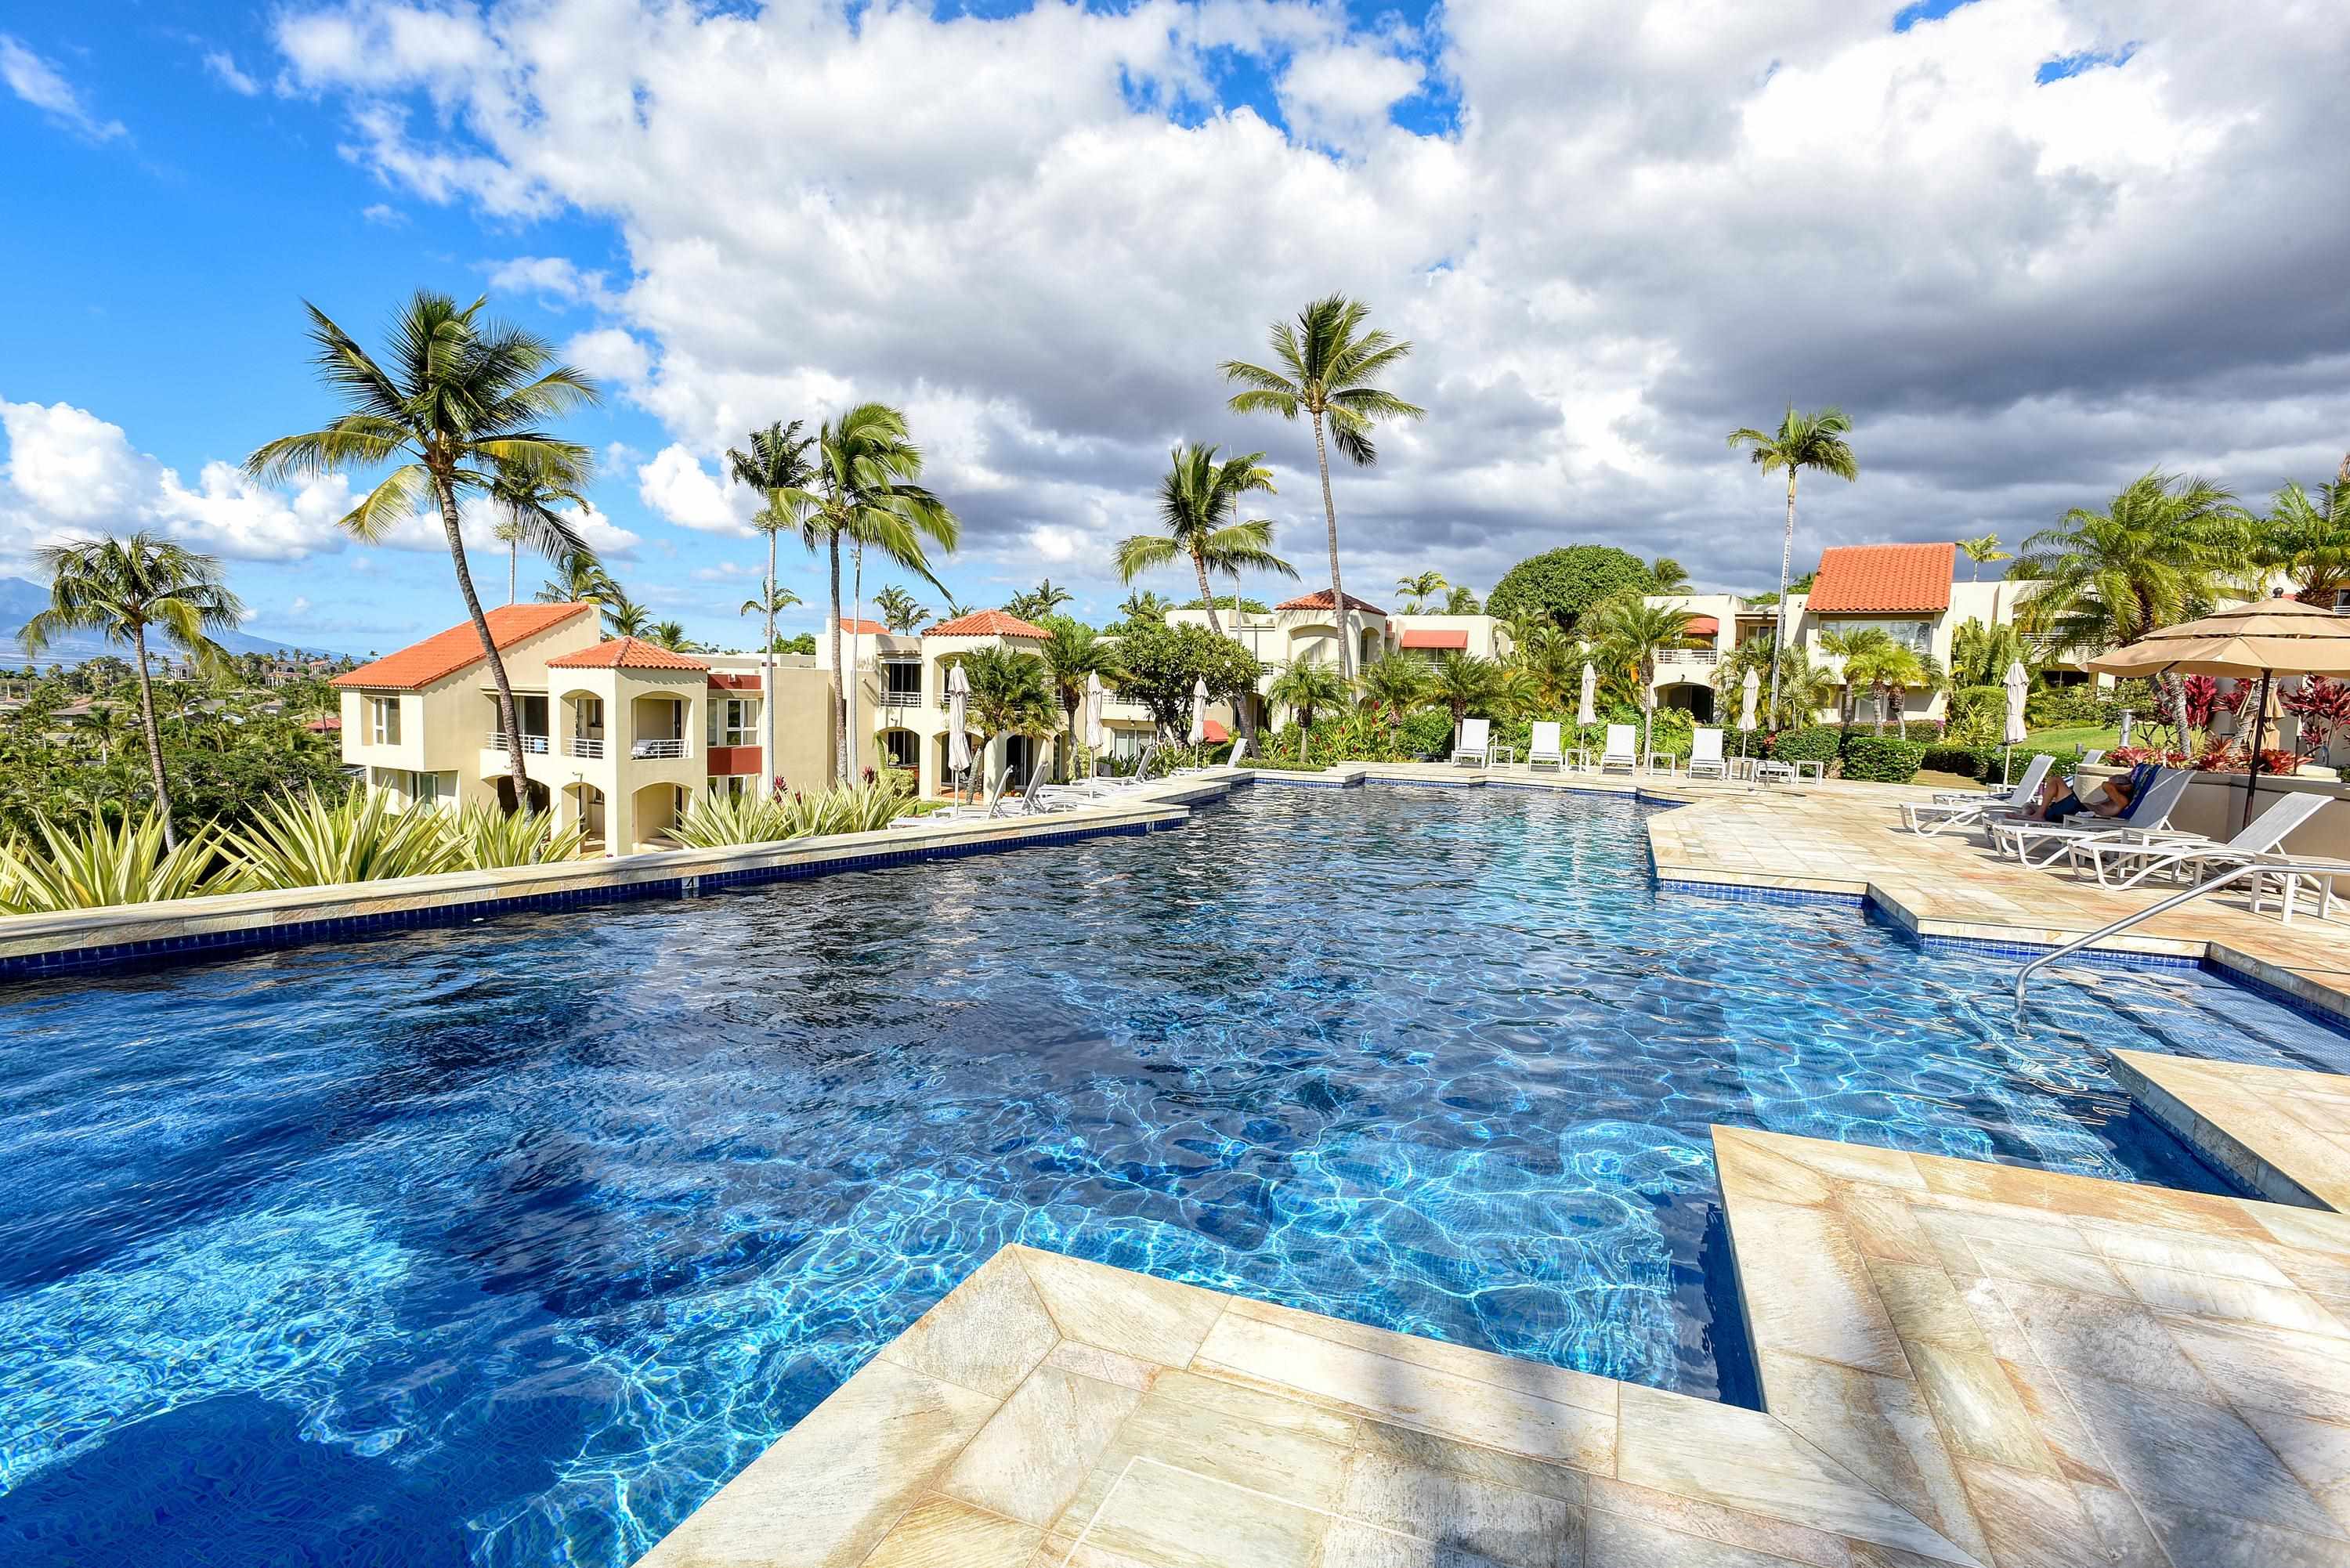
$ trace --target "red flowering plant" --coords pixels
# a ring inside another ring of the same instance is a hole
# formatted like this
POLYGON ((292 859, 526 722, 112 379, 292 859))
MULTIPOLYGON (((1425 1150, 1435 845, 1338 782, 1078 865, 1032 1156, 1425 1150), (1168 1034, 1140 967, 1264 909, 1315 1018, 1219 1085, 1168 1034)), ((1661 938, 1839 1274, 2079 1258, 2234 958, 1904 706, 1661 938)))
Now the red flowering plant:
POLYGON ((2315 757, 2327 751, 2335 734, 2350 727, 2350 681, 2335 680, 2320 675, 2305 677, 2298 691, 2283 691, 2278 698, 2282 710, 2300 720, 2300 749, 2304 756, 2315 757))

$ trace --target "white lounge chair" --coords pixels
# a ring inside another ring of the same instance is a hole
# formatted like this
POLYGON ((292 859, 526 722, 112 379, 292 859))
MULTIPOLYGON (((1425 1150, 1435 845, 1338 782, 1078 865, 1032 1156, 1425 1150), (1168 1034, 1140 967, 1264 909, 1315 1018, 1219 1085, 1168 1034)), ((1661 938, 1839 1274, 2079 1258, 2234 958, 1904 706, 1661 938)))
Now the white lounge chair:
POLYGON ((891 827, 907 827, 944 821, 965 821, 994 818, 1002 815, 1014 769, 1008 763, 999 776, 993 797, 983 808, 976 800, 917 815, 904 815, 892 819, 891 827))
POLYGON ((1693 730, 1692 751, 1685 771, 1690 780, 1704 774, 1727 781, 1729 771, 1723 750, 1724 731, 1718 727, 1700 727, 1693 730))
POLYGON ((1171 771, 1167 777, 1192 776, 1207 773, 1220 767, 1237 767, 1248 750, 1248 740, 1244 736, 1234 742, 1232 750, 1224 763, 1179 768, 1171 771))
POLYGON ((1001 815, 1008 816, 1045 815, 1075 809, 1089 802, 1093 797, 1070 792, 1067 787, 1047 784, 1043 767, 1035 767, 1020 797, 1003 805, 1001 815))
POLYGON ((1565 766, 1565 756, 1561 735, 1563 727, 1556 722, 1537 722, 1532 724, 1526 761, 1527 769, 1530 774, 1542 765, 1551 765, 1563 774, 1565 766))
POLYGON ((2066 854, 2071 846, 2089 839, 2115 836, 2115 842, 2175 840, 2196 836, 2168 829, 2168 817, 2176 811, 2195 773, 2188 769, 2165 769, 2126 818, 2094 818, 2085 824, 1997 821, 1987 824, 1994 849, 2029 866, 2048 867, 2066 854), (2032 857, 2035 848, 2047 851, 2036 860, 2032 857))
POLYGON ((2089 865, 2102 887, 2127 888, 2161 871, 2198 879, 2220 870, 2243 866, 2277 851, 2286 836, 2307 822, 2330 798, 2315 793, 2293 793, 2275 802, 2224 843, 2198 836, 2145 842, 2100 837, 2083 840, 2067 846, 2066 857, 2073 865, 2089 865))
POLYGON ((1928 836, 1952 827, 1976 827, 1990 820, 2027 813, 2035 808, 2043 784, 2054 765, 2053 755, 2036 753, 2013 788, 1997 792, 1939 792, 1931 802, 1905 802, 1902 805, 1903 824, 1910 832, 1928 836))
POLYGON ((1636 731, 1632 724, 1612 724, 1607 725, 1602 751, 1596 770, 1603 774, 1612 767, 1619 766, 1637 774, 1639 769, 1639 759, 1636 750, 1636 731))
POLYGON ((1459 741, 1452 753, 1451 761, 1457 764, 1471 763, 1481 768, 1491 766, 1491 721, 1484 719, 1463 719, 1459 741))
POLYGON ((1149 782, 1149 771, 1158 753, 1158 742, 1154 740, 1146 744, 1139 758, 1135 771, 1131 774, 1118 776, 1098 774, 1066 785, 1052 786, 1055 790, 1069 793, 1080 793, 1095 798, 1102 798, 1135 789, 1149 782))

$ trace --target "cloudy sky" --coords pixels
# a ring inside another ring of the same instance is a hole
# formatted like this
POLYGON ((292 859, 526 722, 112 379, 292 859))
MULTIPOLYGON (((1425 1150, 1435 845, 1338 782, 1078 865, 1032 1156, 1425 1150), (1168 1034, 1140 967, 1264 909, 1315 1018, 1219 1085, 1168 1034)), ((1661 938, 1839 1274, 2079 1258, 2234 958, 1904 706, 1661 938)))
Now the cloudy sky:
MULTIPOLYGON (((661 5, 626 0, 265 7, 98 0, 13 12, 0 37, 0 138, 12 172, 0 259, 18 306, 0 340, 0 574, 42 542, 102 528, 162 527, 224 557, 261 629, 364 652, 456 619, 446 560, 429 529, 364 549, 338 536, 347 483, 256 488, 234 472, 245 452, 331 411, 304 364, 299 301, 307 296, 369 340, 408 290, 481 293, 608 383, 609 402, 570 426, 602 454, 592 525, 633 596, 711 640, 739 647, 762 550, 717 461, 750 427, 879 397, 905 406, 965 541, 941 575, 965 601, 992 605, 1047 573, 1103 618, 1118 599, 1108 545, 1144 526, 1170 444, 1186 438, 1268 452, 1281 489, 1263 507, 1311 586, 1321 529, 1306 431, 1225 412, 1217 361, 1261 355, 1269 322, 1336 289, 1417 347, 1391 383, 1430 417, 1384 437, 1378 467, 1336 474, 1349 587, 1380 599, 1399 574, 1432 567, 1482 590, 1521 556, 1581 540, 1679 556, 1703 586, 1758 589, 1775 578, 1782 495, 1724 447, 1730 428, 1835 401, 1855 419, 1861 482, 1815 483, 1802 511, 1797 565, 1826 543, 2024 534, 2153 466, 2203 472, 2251 496, 2330 476, 2350 440, 2350 202, 2344 201, 2350 35, 2331 0, 1923 0, 1898 8, 1844 0, 1496 0, 1347 5, 1274 0, 661 5)), ((818 600, 816 571, 787 555, 786 583, 818 600)), ((503 560, 477 568, 503 598, 503 560)))

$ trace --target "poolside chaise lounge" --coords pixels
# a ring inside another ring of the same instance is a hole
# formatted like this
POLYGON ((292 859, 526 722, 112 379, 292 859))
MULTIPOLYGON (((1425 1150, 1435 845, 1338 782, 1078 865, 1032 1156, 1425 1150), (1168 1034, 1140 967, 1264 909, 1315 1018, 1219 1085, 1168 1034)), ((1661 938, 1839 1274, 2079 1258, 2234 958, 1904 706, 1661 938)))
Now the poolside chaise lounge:
POLYGON ((2011 790, 1938 793, 1931 802, 1905 802, 1902 805, 1903 825, 1911 832, 1928 836, 1952 827, 1975 827, 1995 818, 2002 819, 2029 812, 2035 807, 2041 789, 2055 761, 2049 753, 2034 754, 2022 776, 2011 790))
POLYGON ((1639 767, 1639 759, 1635 749, 1635 728, 1631 724, 1611 724, 1607 726, 1597 771, 1603 774, 1612 767, 1619 766, 1637 774, 1639 767))
POLYGON ((2330 798, 2313 792, 2290 794, 2272 805, 2224 843, 2200 836, 2182 835, 2144 841, 2097 835, 2065 846, 2066 859, 2074 866, 2088 865, 2102 887, 2126 888, 2164 871, 2197 880, 2275 853, 2289 835, 2307 822, 2330 798))
POLYGON ((2195 774, 2188 769, 2164 769, 2121 818, 2097 818, 2087 824, 1998 821, 1986 824, 1994 850, 2029 866, 2046 867, 2065 855, 2070 846, 2088 839, 2115 836, 2116 840, 2175 840, 2195 836, 2167 828, 2168 818, 2176 810, 2195 774), (2047 852, 2035 861, 2032 857, 2034 847, 2045 847, 2047 852))
POLYGON ((1235 741, 1225 763, 1178 768, 1171 771, 1167 777, 1192 776, 1211 771, 1217 767, 1237 767, 1247 752, 1249 743, 1247 737, 1243 736, 1235 741))
POLYGON ((1033 767, 1026 786, 1018 799, 1003 805, 1001 815, 1007 816, 1045 815, 1075 809, 1095 797, 1067 793, 1062 786, 1050 785, 1045 780, 1044 768, 1033 767))
POLYGON ((1726 781, 1729 775, 1728 764, 1724 753, 1724 731, 1718 727, 1698 727, 1693 731, 1692 750, 1685 770, 1687 776, 1692 780, 1704 774, 1726 781))
POLYGON ((1562 740, 1562 725, 1557 722, 1537 722, 1532 724, 1526 760, 1527 770, 1530 774, 1541 765, 1548 764, 1564 773, 1565 754, 1562 740))
POLYGON ((1137 788, 1149 781, 1149 771, 1159 748, 1154 740, 1146 744, 1139 757, 1135 772, 1129 775, 1115 776, 1098 774, 1064 785, 1046 786, 1048 793, 1097 799, 1105 798, 1137 788))
POLYGON ((924 814, 901 816, 892 820, 890 827, 906 827, 943 821, 965 821, 995 818, 1001 814, 1014 767, 1007 763, 1000 774, 992 797, 983 808, 975 800, 924 814))
POLYGON ((1481 768, 1490 766, 1492 751, 1491 737, 1491 721, 1484 719, 1463 719, 1461 734, 1451 759, 1455 764, 1471 763, 1481 768))

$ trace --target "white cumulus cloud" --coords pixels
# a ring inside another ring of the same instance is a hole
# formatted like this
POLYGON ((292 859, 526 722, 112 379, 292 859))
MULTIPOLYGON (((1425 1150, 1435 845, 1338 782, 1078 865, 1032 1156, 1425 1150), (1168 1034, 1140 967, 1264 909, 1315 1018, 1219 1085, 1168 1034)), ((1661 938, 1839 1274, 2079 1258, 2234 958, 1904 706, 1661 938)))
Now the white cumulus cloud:
POLYGON ((744 487, 722 483, 683 445, 672 443, 639 468, 639 495, 645 504, 671 523, 691 530, 742 536, 754 533, 749 520, 758 508, 757 499, 744 487))

